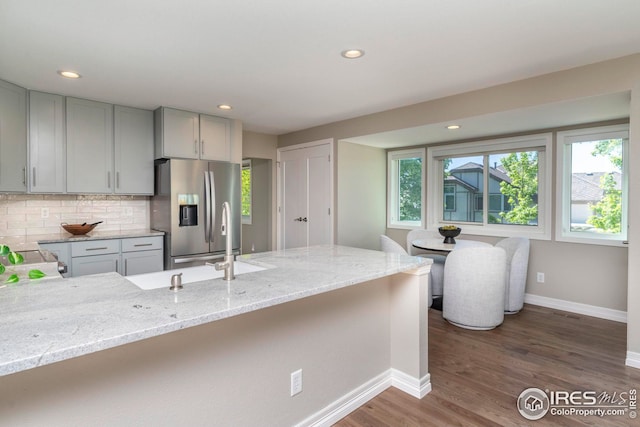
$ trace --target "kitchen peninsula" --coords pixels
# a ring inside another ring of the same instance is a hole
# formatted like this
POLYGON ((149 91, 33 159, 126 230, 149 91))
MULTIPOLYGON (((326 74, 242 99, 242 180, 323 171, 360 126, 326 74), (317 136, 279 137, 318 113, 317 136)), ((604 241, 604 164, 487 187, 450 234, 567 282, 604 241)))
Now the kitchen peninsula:
POLYGON ((240 260, 268 267, 263 271, 239 275, 231 283, 219 279, 188 284, 176 294, 164 288, 144 292, 120 275, 112 273, 14 286, 0 290, 0 342, 0 425, 292 425, 330 424, 391 385, 420 398, 430 390, 427 362, 427 303, 429 263, 421 258, 330 245, 240 256, 240 260), (290 373, 302 368, 302 393, 290 396, 290 373))

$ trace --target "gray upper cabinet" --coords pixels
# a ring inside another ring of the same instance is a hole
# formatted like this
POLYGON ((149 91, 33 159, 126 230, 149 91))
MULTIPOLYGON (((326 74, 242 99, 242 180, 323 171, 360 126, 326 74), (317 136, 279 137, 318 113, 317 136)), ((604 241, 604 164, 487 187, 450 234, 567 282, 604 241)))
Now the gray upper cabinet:
POLYGON ((66 107, 67 139, 67 191, 73 193, 112 193, 114 189, 114 182, 113 117, 113 105, 94 101, 74 98, 67 98, 66 107))
POLYGON ((200 158, 206 160, 215 160, 230 161, 230 125, 229 120, 223 118, 201 114, 200 117, 200 158))
POLYGON ((152 111, 119 106, 114 106, 115 130, 114 134, 115 162, 115 194, 143 194, 152 195, 154 190, 154 150, 153 115, 152 111))
POLYGON ((66 158, 65 147, 65 109, 64 96, 31 91, 29 97, 29 168, 30 180, 29 191, 35 193, 61 193, 65 191, 65 162, 66 158))
POLYGON ((199 114, 190 112, 162 107, 155 111, 156 141, 156 158, 175 158, 198 159, 200 150, 199 135, 199 114))
POLYGON ((156 158, 179 158, 230 161, 231 159, 231 126, 228 119, 169 108, 161 107, 155 111, 155 152, 156 158))
POLYGON ((27 156, 27 91, 23 88, 0 80, 0 191, 13 192, 26 192, 27 187, 26 178, 27 156))

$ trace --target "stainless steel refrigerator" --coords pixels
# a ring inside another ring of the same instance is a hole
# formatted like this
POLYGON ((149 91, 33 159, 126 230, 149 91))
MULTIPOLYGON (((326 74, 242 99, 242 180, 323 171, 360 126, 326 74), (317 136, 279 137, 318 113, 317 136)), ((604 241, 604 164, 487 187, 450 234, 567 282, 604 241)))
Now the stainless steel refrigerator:
POLYGON ((223 202, 228 201, 231 207, 233 248, 234 253, 240 253, 241 207, 241 196, 240 165, 227 162, 173 159, 156 160, 155 169, 155 194, 151 201, 150 228, 165 232, 165 269, 202 265, 207 261, 217 260, 224 256, 226 239, 221 233, 222 209, 223 202))

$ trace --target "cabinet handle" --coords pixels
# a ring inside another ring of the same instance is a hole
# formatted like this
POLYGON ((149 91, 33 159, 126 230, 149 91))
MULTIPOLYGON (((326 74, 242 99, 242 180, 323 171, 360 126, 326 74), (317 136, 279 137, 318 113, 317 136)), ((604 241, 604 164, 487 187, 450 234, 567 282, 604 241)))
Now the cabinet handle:
POLYGON ((23 173, 23 185, 25 185, 26 187, 27 181, 27 171, 26 167, 23 167, 22 171, 23 173))
POLYGON ((109 248, 107 247, 96 247, 94 248, 86 248, 85 251, 104 250, 106 250, 109 248))
POLYGON ((205 141, 203 140, 201 140, 201 155, 204 155, 204 145, 205 141))
POLYGON ((110 190, 111 186, 111 173, 109 170, 107 173, 107 186, 110 190))
MULTIPOLYGON (((125 259, 124 262, 124 276, 127 276, 127 265, 128 267, 127 261, 129 260, 125 259)), ((117 265, 117 261, 116 259, 116 263, 117 265)))
POLYGON ((116 173, 116 188, 119 189, 120 187, 120 174, 118 170, 116 173))
POLYGON ((152 246, 154 244, 150 243, 146 243, 142 244, 134 244, 134 247, 152 246))
POLYGON ((118 264, 118 259, 116 259, 115 261, 115 265, 116 269, 115 267, 115 272, 118 272, 119 269, 118 264))
POLYGON ((32 183, 32 187, 36 187, 36 167, 33 167, 33 172, 32 183))
POLYGON ((198 152, 198 141, 196 140, 194 140, 194 153, 197 154, 198 152))

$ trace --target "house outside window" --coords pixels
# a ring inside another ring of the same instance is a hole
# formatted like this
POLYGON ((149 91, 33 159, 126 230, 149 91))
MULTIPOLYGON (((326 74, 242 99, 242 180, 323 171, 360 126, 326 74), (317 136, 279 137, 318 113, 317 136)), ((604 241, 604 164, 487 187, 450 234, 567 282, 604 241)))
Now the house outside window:
POLYGON ((388 188, 387 195, 388 199, 387 226, 391 228, 411 228, 423 226, 424 189, 425 149, 388 151, 388 188))
POLYGON ((508 236, 513 235, 526 235, 533 238, 550 239, 550 168, 547 164, 547 153, 551 152, 551 133, 523 137, 499 139, 472 143, 455 144, 428 148, 428 158, 430 168, 429 183, 429 194, 433 195, 434 202, 429 208, 429 228, 435 228, 443 224, 457 224, 470 234, 508 236), (455 208, 449 200, 455 193, 455 208))
POLYGON ((559 132, 557 138, 559 149, 558 170, 556 240, 563 241, 609 245, 620 245, 627 237, 627 211, 628 189, 627 154, 628 148, 628 125, 619 125, 582 129, 559 132))
POLYGON ((252 168, 250 159, 246 159, 242 161, 241 178, 241 202, 242 224, 252 224, 252 168))

